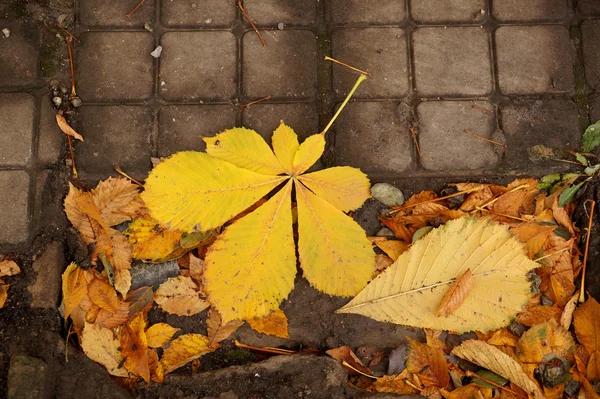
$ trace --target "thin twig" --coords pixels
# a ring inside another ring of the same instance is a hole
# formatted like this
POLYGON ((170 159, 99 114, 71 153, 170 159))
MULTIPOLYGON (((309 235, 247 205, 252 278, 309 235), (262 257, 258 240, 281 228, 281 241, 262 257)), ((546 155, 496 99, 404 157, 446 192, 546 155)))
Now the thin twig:
POLYGON ((468 377, 480 379, 491 385, 492 385, 500 389, 504 390, 513 394, 517 396, 519 396, 517 392, 515 391, 498 384, 486 378, 480 376, 472 372, 467 370, 466 373, 468 377))
POLYGON ((407 209, 421 205, 426 203, 442 201, 443 200, 454 197, 480 190, 484 188, 484 185, 480 185, 469 189, 445 196, 432 199, 416 203, 402 205, 402 206, 395 207, 392 211, 388 212, 388 214, 392 214, 407 209))
POLYGON ((565 163, 574 164, 579 166, 583 166, 580 162, 570 161, 571 160, 557 159, 552 159, 552 160, 565 163))
POLYGON ((67 364, 69 360, 68 357, 68 350, 69 344, 68 342, 70 337, 73 324, 72 322, 69 326, 65 340, 65 361, 67 364))
POLYGON ((69 57, 70 70, 71 74, 71 94, 72 96, 76 96, 74 67, 71 47, 69 37, 65 37, 65 40, 67 44, 68 53, 69 57))
POLYGON ((250 102, 249 103, 240 105, 240 108, 243 109, 251 105, 262 102, 268 100, 269 100, 272 98, 270 95, 250 102))
POLYGON ((489 113, 493 113, 495 111, 476 105, 478 104, 475 104, 471 107, 474 109, 475 109, 487 112, 489 113))
POLYGON ((138 181, 124 172, 123 172, 119 166, 115 166, 115 170, 120 174, 135 184, 141 186, 143 186, 143 184, 138 181))
POLYGON ((281 349, 277 348, 269 347, 258 347, 247 345, 241 343, 236 340, 234 340, 234 344, 238 347, 240 348, 252 350, 265 352, 268 353, 278 354, 280 355, 293 354, 297 353, 297 351, 281 349))
POLYGON ((372 378, 373 379, 377 379, 377 377, 365 373, 361 371, 354 367, 344 360, 342 360, 342 365, 349 368, 354 371, 366 377, 372 378))
POLYGON ((325 135, 346 105, 358 87, 363 81, 367 79, 367 75, 361 74, 348 94, 343 102, 329 122, 320 134, 325 135))
POLYGON ((409 127, 417 152, 419 157, 419 160, 422 160, 422 156, 419 144, 413 127, 409 127))
POLYGON ((250 17, 244 9, 242 3, 243 2, 237 2, 238 6, 243 14, 254 30, 258 36, 263 46, 266 46, 266 43, 262 36, 255 25, 250 17))
POLYGON ((338 64, 365 75, 371 76, 371 73, 352 66, 341 61, 335 59, 325 55, 324 60, 329 61, 331 61, 338 64))
POLYGON ((572 249, 570 248, 572 247, 568 246, 562 249, 538 258, 532 260, 536 262, 540 261, 540 260, 548 258, 556 254, 561 253, 572 249))
POLYGON ((478 206, 475 208, 477 211, 481 211, 488 212, 496 216, 498 216, 516 220, 524 222, 527 222, 527 220, 522 218, 517 217, 501 213, 495 212, 478 206))
POLYGON ((72 145, 71 136, 67 135, 68 144, 69 148, 71 161, 72 165, 72 170, 73 178, 76 179, 78 178, 78 174, 75 163, 74 153, 72 145))
POLYGON ((496 141, 488 139, 473 132, 467 129, 465 129, 464 132, 477 138, 483 141, 484 141, 506 148, 506 144, 500 143, 496 141))
POLYGON ((586 239, 585 249, 583 261, 582 274, 580 294, 579 298, 579 302, 582 303, 585 301, 584 289, 586 269, 587 265, 587 259, 588 255, 592 224, 594 213, 595 204, 596 204, 594 200, 591 200, 591 206, 586 239))
POLYGON ((79 39, 76 37, 66 29, 55 23, 54 26, 60 29, 69 36, 76 41, 79 42, 79 39))
POLYGON ((502 195, 514 192, 524 188, 528 188, 529 186, 528 184, 525 184, 518 186, 506 192, 501 195, 495 197, 491 199, 487 202, 480 206, 483 208, 485 208, 491 205, 500 199, 501 196, 502 198, 502 195))
POLYGON ((132 14, 147 0, 141 0, 139 4, 131 11, 126 15, 128 16, 126 17, 131 18, 132 14))

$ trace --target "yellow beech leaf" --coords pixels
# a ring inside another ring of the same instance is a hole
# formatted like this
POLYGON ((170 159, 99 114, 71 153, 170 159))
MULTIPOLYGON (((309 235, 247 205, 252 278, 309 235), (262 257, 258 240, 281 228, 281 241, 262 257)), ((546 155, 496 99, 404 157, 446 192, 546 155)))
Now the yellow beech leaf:
POLYGON ((105 223, 109 226, 114 226, 131 219, 136 212, 136 207, 141 208, 144 204, 138 199, 139 193, 139 187, 128 180, 124 178, 114 178, 111 177, 98 183, 97 187, 91 191, 96 205, 105 223))
POLYGON ((173 327, 166 323, 157 323, 148 328, 146 332, 147 341, 150 348, 158 348, 163 346, 167 344, 180 329, 173 327))
POLYGON ((522 335, 517 344, 516 356, 522 364, 523 369, 532 379, 534 371, 539 364, 544 361, 544 357, 548 354, 552 353, 558 357, 564 357, 572 362, 575 349, 575 343, 570 333, 557 324, 554 320, 534 325, 522 335))
POLYGON ((88 290, 88 294, 91 302, 103 309, 105 309, 111 312, 117 312, 119 303, 116 291, 106 280, 99 278, 95 278, 89 283, 88 290))
POLYGON ((203 137, 206 144, 206 152, 213 157, 226 161, 238 167, 258 173, 266 175, 277 175, 285 172, 282 166, 271 149, 261 136, 253 130, 245 128, 234 128, 225 131, 213 137, 203 137))
POLYGON ((453 349, 452 354, 474 363, 495 373, 507 379, 527 392, 527 393, 535 398, 544 398, 537 385, 527 376, 518 362, 497 348, 485 342, 476 340, 468 340, 453 349))
POLYGON ((120 341, 114 334, 112 330, 92 324, 85 323, 85 326, 83 330, 81 346, 87 356, 106 368, 110 374, 119 377, 129 377, 129 373, 123 364, 120 349, 120 341))
POLYGON ((299 147, 294 157, 292 174, 297 175, 301 174, 304 172, 317 162, 323 153, 325 146, 325 138, 323 134, 316 134, 306 138, 302 144, 299 147))
POLYGON ((158 355, 155 349, 148 349, 147 355, 149 361, 148 365, 150 373, 150 377, 153 382, 162 383, 164 379, 164 373, 162 365, 159 360, 158 355))
POLYGON ((244 322, 240 320, 232 320, 225 324, 222 323, 222 319, 220 314, 215 308, 211 307, 212 308, 208 311, 208 315, 206 323, 207 325, 207 331, 208 337, 210 341, 210 345, 218 343, 226 339, 238 329, 244 322))
POLYGON ((200 357, 205 354, 213 351, 219 347, 219 344, 210 345, 207 337, 200 334, 186 334, 180 336, 171 342, 170 346, 164 350, 163 355, 160 361, 165 375, 180 367, 200 357))
POLYGON ((467 269, 461 276, 457 278, 453 284, 448 289, 448 290, 442 299, 436 313, 439 316, 445 316, 453 312, 462 305, 471 290, 473 286, 473 277, 470 269, 467 269))
POLYGON ((358 169, 345 166, 338 166, 306 174, 298 177, 298 180, 302 183, 318 196, 328 202, 335 207, 345 212, 359 208, 370 196, 370 183, 368 177, 358 169))
POLYGON ((64 318, 66 319, 76 306, 80 303, 87 291, 88 287, 88 283, 84 276, 84 272, 79 266, 74 263, 71 263, 62 275, 62 290, 64 306, 64 318))
POLYGON ((289 338, 288 327, 288 320, 285 314, 282 310, 277 310, 262 318, 257 318, 248 320, 249 326, 261 334, 271 335, 282 338, 289 338))
POLYGON ((4 261, 0 261, 0 277, 9 276, 15 275, 20 273, 20 269, 18 265, 13 261, 9 260, 2 260, 4 261))
POLYGON ((287 178, 283 177, 263 175, 249 170, 240 168, 230 163, 200 152, 185 151, 177 153, 157 165, 146 180, 145 190, 141 195, 152 215, 157 221, 171 230, 190 231, 207 231, 220 226, 253 204, 287 178))
POLYGON ((182 237, 182 233, 177 231, 171 231, 166 229, 153 220, 139 218, 132 222, 124 233, 129 238, 129 242, 133 245, 133 257, 137 259, 141 259, 149 261, 155 261, 163 259, 176 250, 182 237))
POLYGON ((361 314, 377 320, 420 327, 449 330, 461 332, 475 330, 485 332, 507 326, 527 302, 531 295, 527 272, 539 266, 525 255, 522 243, 509 233, 506 227, 487 220, 464 217, 447 222, 443 227, 435 229, 414 244, 351 301, 336 312, 361 314), (451 314, 440 318, 436 314, 437 308, 448 289, 468 268, 473 274, 473 287, 461 306, 451 314))
POLYGON ((132 373, 141 377, 148 383, 150 380, 150 374, 148 352, 148 345, 144 330, 146 324, 144 318, 144 314, 141 313, 129 323, 125 325, 121 328, 120 345, 122 358, 125 359, 124 364, 125 368, 132 373))
POLYGON ((0 309, 3 308, 8 297, 8 290, 10 286, 10 284, 4 284, 4 283, 1 279, 0 282, 0 309))
POLYGON ((154 295, 154 300, 159 306, 163 310, 169 313, 181 316, 190 316, 199 313, 205 309, 210 305, 206 300, 201 298, 198 288, 191 278, 182 276, 174 278, 170 278, 158 288, 154 295))
POLYGON ((298 249, 302 268, 306 279, 317 289, 330 295, 345 296, 356 295, 367 283, 372 277, 375 267, 375 258, 369 241, 363 229, 345 214, 311 192, 301 184, 295 183, 298 214, 298 232, 299 236, 298 249))
POLYGON ((59 127, 62 132, 83 142, 84 140, 82 136, 78 133, 68 124, 66 120, 62 115, 58 114, 56 114, 56 120, 59 127))
POLYGON ((407 250, 409 246, 406 242, 398 240, 385 240, 383 241, 376 241, 375 245, 387 254, 393 261, 397 260, 399 256, 407 250))
POLYGON ((295 155, 299 147, 299 142, 297 136, 291 127, 288 126, 281 122, 278 128, 273 132, 272 141, 272 147, 277 158, 287 173, 291 173, 293 168, 293 163, 295 155))
POLYGON ((210 248, 205 258, 206 264, 204 278, 210 302, 221 313, 224 324, 235 319, 245 320, 265 316, 276 309, 293 288, 296 271, 296 261, 292 225, 291 198, 291 180, 286 186, 255 211, 231 224, 217 239, 210 248), (226 267, 222 265, 235 265, 235 267, 226 267))

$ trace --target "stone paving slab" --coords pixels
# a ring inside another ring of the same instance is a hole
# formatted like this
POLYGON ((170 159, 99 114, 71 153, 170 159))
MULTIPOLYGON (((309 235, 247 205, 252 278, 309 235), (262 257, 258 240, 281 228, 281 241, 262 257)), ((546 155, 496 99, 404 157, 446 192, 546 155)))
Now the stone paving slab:
POLYGON ((0 205, 0 219, 2 222, 2 227, 0 230, 0 248, 3 245, 16 245, 24 242, 28 239, 30 223, 29 208, 30 178, 27 172, 20 170, 10 170, 0 171, 0 205))
POLYGON ((310 103, 278 104, 272 104, 263 103, 251 105, 243 110, 243 126, 253 129, 263 136, 268 143, 271 143, 272 134, 282 121, 296 132, 301 142, 307 137, 319 132, 319 125, 318 114, 315 105, 310 103))
POLYGON ((332 22, 336 24, 361 23, 366 23, 373 25, 401 23, 405 18, 405 0, 331 0, 331 8, 332 22))
POLYGON ((269 25, 277 25, 281 23, 292 26, 311 26, 317 21, 317 10, 318 0, 312 0, 246 0, 244 3, 244 9, 256 20, 254 21, 258 26, 269 25))
POLYGON ((35 83, 39 75, 38 61, 39 55, 39 30, 35 23, 22 22, 7 20, 0 20, 1 29, 9 29, 10 33, 9 37, 0 36, 0 51, 2 62, 0 62, 0 87, 4 86, 8 86, 12 87, 17 86, 31 85, 35 83))
POLYGON ((155 10, 153 2, 145 2, 144 7, 140 7, 129 17, 124 17, 132 11, 136 4, 128 1, 100 0, 81 0, 79 3, 79 20, 81 24, 91 28, 108 27, 143 27, 145 23, 154 23, 155 10))
POLYGON ((580 13, 586 16, 600 16, 600 3, 595 0, 578 0, 577 4, 577 8, 580 13))
POLYGON ((65 136, 60 130, 57 125, 56 118, 56 112, 52 106, 50 95, 47 95, 40 99, 40 117, 38 139, 37 157, 38 161, 42 166, 47 167, 52 166, 58 163, 62 151, 65 147, 67 141, 65 136))
POLYGON ((425 24, 430 23, 468 23, 477 24, 483 22, 487 16, 487 8, 485 0, 449 0, 445 1, 431 0, 411 0, 411 16, 416 22, 425 24))
POLYGON ((596 20, 590 20, 584 22, 581 27, 583 39, 583 51, 586 70, 586 79, 588 84, 595 89, 600 89, 600 68, 596 67, 600 64, 600 21, 596 20))
POLYGON ((209 28, 218 27, 228 27, 234 24, 236 17, 236 4, 234 1, 216 0, 163 0, 161 3, 161 22, 169 27, 205 27, 209 28))
POLYGON ((0 145, 0 166, 27 166, 32 158, 32 145, 34 132, 33 119, 35 112, 35 98, 27 93, 7 93, 5 94, 0 94, 0 126, 2 126, 2 145, 0 145))
POLYGON ((506 22, 525 22, 530 21, 534 22, 541 21, 558 21, 568 19, 570 11, 565 0, 492 0, 492 14, 497 21, 506 22))

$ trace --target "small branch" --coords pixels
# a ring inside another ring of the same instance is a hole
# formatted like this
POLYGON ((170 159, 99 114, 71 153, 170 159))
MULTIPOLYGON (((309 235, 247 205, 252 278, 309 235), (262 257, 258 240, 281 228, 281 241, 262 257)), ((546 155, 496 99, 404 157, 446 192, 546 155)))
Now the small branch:
POLYGON ((76 37, 66 29, 63 28, 59 25, 55 23, 54 26, 60 29, 69 36, 76 41, 79 42, 79 39, 76 37))
POLYGON ((360 73, 366 75, 371 76, 371 73, 352 66, 347 64, 343 62, 327 56, 326 57, 325 55, 324 60, 333 62, 343 66, 360 73))
POLYGON ((72 164, 72 170, 73 178, 76 179, 78 178, 78 174, 75 163, 74 153, 72 145, 71 136, 67 135, 68 144, 69 146, 70 156, 72 164))
POLYGON ((65 40, 67 44, 68 53, 69 57, 70 70, 71 74, 71 94, 73 97, 76 96, 74 67, 71 47, 69 37, 65 37, 65 40))
POLYGON ((502 195, 514 192, 524 188, 528 188, 529 186, 528 184, 524 184, 519 186, 518 186, 506 192, 501 195, 497 196, 485 203, 486 204, 481 205, 482 208, 485 208, 491 205, 497 201, 499 200, 502 195))
POLYGON ((477 206, 476 209, 477 211, 481 211, 488 212, 496 216, 498 216, 516 220, 524 222, 527 222, 527 220, 522 218, 517 217, 501 213, 496 212, 477 206))
POLYGON ((558 254, 566 251, 571 250, 571 247, 569 246, 562 249, 538 258, 532 260, 536 262, 540 260, 548 258, 556 254, 558 254))
POLYGON ((585 301, 585 296, 584 291, 585 279, 587 264, 587 259, 588 255, 590 238, 595 206, 596 202, 593 200, 591 200, 591 206, 586 239, 585 249, 583 261, 582 275, 579 302, 582 303, 585 301))
POLYGON ((243 14, 254 30, 258 36, 263 46, 266 46, 266 43, 262 36, 255 25, 250 17, 244 9, 242 5, 242 2, 237 2, 238 6, 243 14))
POLYGON ((423 204, 428 203, 441 201, 450 198, 477 191, 481 190, 485 187, 482 185, 476 187, 445 196, 424 201, 416 203, 394 207, 394 209, 387 214, 391 214, 423 204))
POLYGON ((519 396, 519 394, 515 391, 498 384, 486 378, 480 376, 472 372, 467 370, 466 373, 467 376, 473 378, 479 379, 493 386, 511 393, 517 396, 519 396))
POLYGON ((269 96, 249 102, 250 103, 240 105, 240 108, 243 109, 251 105, 262 102, 268 100, 269 100, 272 98, 269 94, 269 96))
POLYGON ((465 129, 464 132, 477 138, 483 141, 484 141, 506 148, 506 144, 500 143, 496 141, 488 139, 473 132, 467 129, 465 129))
POLYGON ((139 4, 131 11, 127 14, 127 18, 131 18, 132 14, 136 12, 134 11, 138 11, 136 10, 147 0, 141 0, 139 4))
POLYGON ((138 181, 124 172, 123 172, 119 166, 115 166, 115 170, 120 174, 129 180, 133 183, 139 186, 143 186, 143 184, 138 181))
POLYGON ((277 348, 267 347, 258 347, 247 345, 241 343, 236 340, 234 340, 234 344, 238 347, 240 348, 258 351, 269 353, 277 354, 280 355, 293 354, 297 353, 297 351, 281 349, 277 348))
POLYGON ((365 373, 361 371, 354 367, 344 360, 342 360, 342 365, 366 377, 372 378, 373 379, 377 379, 377 377, 365 373))
POLYGON ((361 74, 348 94, 343 102, 334 115, 327 125, 321 133, 323 135, 325 135, 346 105, 358 87, 363 81, 367 79, 367 75, 361 74))
POLYGON ((419 160, 422 160, 422 156, 419 144, 413 127, 410 127, 409 129, 411 133, 419 158, 419 160))
POLYGON ((495 111, 476 105, 478 104, 475 104, 471 107, 474 109, 475 109, 490 113, 492 113, 495 111))

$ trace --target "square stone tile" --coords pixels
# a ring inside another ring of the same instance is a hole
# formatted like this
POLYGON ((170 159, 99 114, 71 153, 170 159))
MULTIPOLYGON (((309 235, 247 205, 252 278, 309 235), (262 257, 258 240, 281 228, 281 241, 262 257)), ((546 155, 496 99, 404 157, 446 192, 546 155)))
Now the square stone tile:
POLYGON ((90 27, 134 27, 143 28, 144 24, 148 23, 152 24, 154 22, 155 8, 153 1, 146 1, 129 17, 126 16, 139 4, 139 0, 124 0, 120 1, 108 0, 79 0, 79 20, 81 24, 90 27))
MULTIPOLYGON (((408 68, 405 33, 401 28, 344 28, 335 30, 332 35, 332 47, 333 57, 358 68, 371 72, 372 76, 358 88, 355 94, 357 98, 388 97, 397 97, 406 95, 409 91, 408 68)), ((341 96, 345 96, 353 86, 359 74, 338 64, 332 64, 333 72, 333 82, 335 93, 341 96)))
POLYGON ((150 54, 155 48, 153 35, 148 32, 88 32, 80 36, 81 43, 77 46, 77 57, 76 80, 78 95, 86 102, 94 101, 98 102, 143 100, 152 96, 154 85, 154 59, 150 54))
POLYGON ((219 27, 230 26, 235 23, 236 15, 236 2, 231 0, 161 0, 161 19, 163 23, 168 26, 188 26, 219 27))
POLYGON ((502 125, 502 129, 506 138, 507 148, 504 158, 504 164, 509 168, 531 174, 533 169, 537 167, 542 173, 546 174, 555 169, 562 170, 569 169, 570 165, 548 159, 543 160, 544 151, 535 150, 534 146, 541 145, 553 150, 549 157, 565 158, 565 150, 578 148, 582 132, 579 123, 577 107, 572 101, 560 100, 520 100, 500 107, 502 125))
POLYGON ((473 108, 474 103, 486 109, 493 109, 493 105, 482 101, 475 102, 469 101, 432 101, 420 103, 417 108, 417 112, 419 123, 418 138, 422 156, 421 164, 426 170, 440 171, 478 170, 489 169, 497 165, 500 159, 497 146, 465 133, 465 129, 488 139, 495 139, 496 122, 493 114, 473 108))
POLYGON ((335 132, 335 165, 347 165, 360 168, 364 173, 376 173, 399 174, 410 169, 412 165, 413 142, 408 127, 397 115, 398 102, 354 102, 347 105, 334 126, 335 132))
POLYGON ((309 26, 314 24, 317 19, 317 0, 245 0, 243 3, 244 8, 253 20, 256 25, 276 25, 279 23, 289 24, 295 26, 309 26))
POLYGON ((446 0, 442 1, 436 0, 410 0, 412 19, 419 23, 441 23, 450 22, 477 23, 481 22, 487 18, 487 8, 485 0, 446 0))
POLYGON ((179 151, 189 150, 204 151, 206 146, 201 137, 211 137, 227 129, 235 127, 238 108, 230 105, 178 105, 162 107, 159 113, 158 156, 165 157, 179 151))
POLYGON ((331 0, 331 16, 334 23, 338 24, 357 23, 384 24, 401 23, 405 18, 405 0, 331 0))
POLYGON ((416 90, 420 96, 464 95, 486 95, 492 91, 492 70, 489 55, 489 42, 487 33, 482 27, 432 27, 417 29, 413 34, 415 80, 416 90))
POLYGON ((512 94, 564 93, 572 90, 574 84, 572 67, 571 44, 568 31, 565 27, 556 25, 546 26, 503 26, 496 30, 496 40, 499 86, 503 93, 512 94))
POLYGON ((83 106, 78 113, 75 127, 85 139, 85 143, 75 143, 75 158, 77 167, 82 179, 106 178, 116 173, 114 167, 119 166, 122 170, 138 179, 144 179, 151 166, 150 160, 153 137, 153 114, 150 108, 143 106, 83 106))
POLYGON ((295 97, 314 98, 317 93, 317 67, 316 46, 316 37, 312 32, 303 30, 285 30, 281 31, 263 31, 262 34, 268 46, 262 46, 258 37, 253 31, 246 33, 243 38, 243 88, 246 96, 260 98, 270 95, 274 98, 281 97, 295 97))
POLYGON ((0 86, 16 86, 33 84, 37 80, 39 67, 38 57, 39 41, 39 31, 36 24, 34 25, 7 20, 0 20, 1 29, 7 28, 11 32, 9 38, 0 35, 0 57, 2 61, 0 63, 0 86))
POLYGON ((0 171, 0 222, 2 226, 0 230, 0 244, 18 245, 26 242, 29 236, 30 221, 29 208, 29 190, 30 178, 27 172, 20 170, 14 170, 12 171, 0 171))
POLYGON ((583 38, 582 39, 586 79, 589 85, 596 89, 600 88, 600 21, 596 20, 590 20, 584 22, 581 26, 582 34, 583 38))
POLYGON ((594 16, 600 16, 600 3, 596 0, 578 0, 577 3, 578 11, 585 15, 594 16))
POLYGON ((567 0, 492 0, 492 15, 498 20, 503 22, 514 21, 518 22, 527 21, 552 20, 558 20, 570 18, 567 0))
POLYGON ((34 131, 35 107, 35 100, 31 95, 23 93, 2 93, 0 96, 0 126, 2 126, 2 131, 0 134, 0 165, 7 166, 27 166, 32 157, 32 146, 34 131))
POLYGON ((235 36, 229 32, 207 31, 199 32, 168 32, 161 37, 161 43, 163 50, 160 59, 160 70, 159 85, 161 95, 168 100, 230 99, 236 94, 236 58, 237 48, 235 36))
POLYGON ((243 126, 253 129, 263 136, 270 145, 273 131, 278 127, 281 121, 292 128, 298 136, 301 143, 307 137, 319 132, 319 120, 317 110, 315 105, 311 103, 275 104, 262 103, 252 105, 244 109, 243 114, 243 126))
POLYGON ((40 118, 38 140, 38 146, 37 157, 39 162, 44 166, 50 166, 56 164, 59 160, 61 152, 66 145, 67 140, 64 133, 58 127, 56 119, 56 112, 51 103, 50 95, 46 95, 41 99, 40 112, 40 118))

